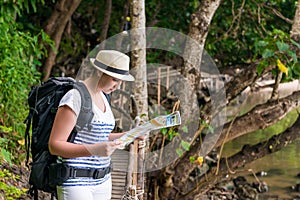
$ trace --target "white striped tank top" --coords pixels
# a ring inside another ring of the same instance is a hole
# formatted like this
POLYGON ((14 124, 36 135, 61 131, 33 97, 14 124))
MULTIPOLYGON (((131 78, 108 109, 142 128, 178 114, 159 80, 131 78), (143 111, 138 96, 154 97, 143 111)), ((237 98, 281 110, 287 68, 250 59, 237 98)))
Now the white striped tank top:
MULTIPOLYGON (((79 144, 91 144, 99 142, 103 142, 108 141, 108 138, 115 125, 115 120, 109 104, 106 98, 102 92, 101 93, 102 97, 105 103, 106 111, 102 112, 93 102, 93 108, 94 116, 91 125, 92 125, 90 131, 86 128, 78 132, 75 138, 74 143, 79 144)), ((110 165, 110 157, 90 156, 91 157, 65 158, 60 158, 60 160, 70 166, 79 168, 90 169, 104 168, 110 165)), ((59 106, 67 105, 78 115, 80 111, 81 101, 80 93, 76 89, 72 89, 64 95, 60 102, 59 106)), ((110 174, 107 174, 104 178, 100 179, 86 178, 71 178, 66 181, 62 186, 91 186, 100 184, 110 178, 110 174)))

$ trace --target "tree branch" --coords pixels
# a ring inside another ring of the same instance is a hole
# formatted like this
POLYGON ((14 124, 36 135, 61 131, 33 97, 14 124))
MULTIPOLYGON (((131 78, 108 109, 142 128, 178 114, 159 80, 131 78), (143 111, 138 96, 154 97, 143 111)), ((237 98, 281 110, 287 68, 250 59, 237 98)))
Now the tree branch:
MULTIPOLYGON (((267 128, 285 117, 289 112, 300 106, 300 91, 298 91, 284 98, 263 104, 255 107, 251 111, 244 115, 237 118, 232 126, 232 127, 225 142, 227 142, 245 134, 261 129, 267 128)), ((225 124, 223 128, 222 132, 218 140, 215 145, 215 147, 219 147, 222 143, 225 137, 227 131, 230 125, 230 121, 229 123, 225 124)))
MULTIPOLYGON (((232 156, 228 158, 222 158, 219 170, 220 176, 224 176, 224 174, 228 173, 229 168, 231 170, 237 169, 243 167, 246 163, 250 163, 265 156, 278 151, 287 146, 300 137, 300 119, 299 114, 296 122, 289 128, 282 133, 278 135, 273 136, 268 140, 257 144, 252 146, 248 145, 244 146, 241 151, 232 156)), ((194 198, 196 194, 201 196, 210 187, 209 183, 214 182, 219 178, 214 175, 217 169, 215 165, 206 175, 199 178, 200 179, 194 179, 197 183, 193 189, 185 194, 181 194, 180 198, 185 200, 194 198)))
POLYGON ((51 38, 54 41, 55 45, 55 50, 50 47, 48 49, 48 56, 43 66, 43 74, 42 81, 46 81, 49 77, 51 73, 52 68, 55 63, 55 59, 60 45, 61 39, 67 23, 70 19, 72 15, 79 5, 81 1, 82 0, 61 0, 56 3, 55 8, 45 27, 45 31, 51 38))

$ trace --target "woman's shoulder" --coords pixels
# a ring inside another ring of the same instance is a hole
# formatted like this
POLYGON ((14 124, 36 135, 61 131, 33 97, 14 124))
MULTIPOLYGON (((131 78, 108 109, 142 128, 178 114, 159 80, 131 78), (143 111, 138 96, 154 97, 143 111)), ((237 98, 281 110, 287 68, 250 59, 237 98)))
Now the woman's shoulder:
POLYGON ((59 106, 65 106, 65 105, 69 107, 78 115, 79 111, 80 111, 81 101, 81 97, 79 91, 76 89, 71 89, 64 95, 60 101, 59 106))
POLYGON ((65 99, 80 99, 80 92, 76 89, 71 89, 67 92, 66 93, 62 98, 62 100, 65 99))

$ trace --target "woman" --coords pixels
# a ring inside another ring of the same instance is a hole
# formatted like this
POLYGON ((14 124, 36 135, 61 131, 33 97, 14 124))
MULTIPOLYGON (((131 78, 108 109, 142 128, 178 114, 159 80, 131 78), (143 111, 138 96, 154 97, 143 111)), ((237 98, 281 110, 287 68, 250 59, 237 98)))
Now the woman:
POLYGON ((78 132, 73 143, 66 142, 73 128, 76 124, 77 117, 80 111, 81 99, 79 92, 74 89, 70 90, 62 99, 59 106, 53 126, 49 141, 49 147, 51 154, 59 156, 60 161, 71 167, 75 168, 74 173, 61 186, 57 186, 58 200, 91 200, 95 199, 100 200, 110 199, 112 185, 110 171, 110 156, 121 144, 114 139, 121 137, 125 133, 111 133, 115 125, 115 120, 108 102, 103 93, 109 94, 118 88, 122 81, 134 81, 134 77, 129 74, 129 57, 121 52, 110 50, 103 50, 98 52, 96 58, 91 58, 90 62, 95 69, 91 76, 87 78, 84 82, 91 96, 93 103, 93 108, 94 116, 91 125, 91 129, 86 128, 78 132))

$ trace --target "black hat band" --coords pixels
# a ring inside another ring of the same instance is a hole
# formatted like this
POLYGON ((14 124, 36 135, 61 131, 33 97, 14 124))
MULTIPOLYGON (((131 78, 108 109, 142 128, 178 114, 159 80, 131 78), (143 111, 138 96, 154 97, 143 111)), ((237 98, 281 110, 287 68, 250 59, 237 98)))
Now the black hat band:
POLYGON ((125 70, 117 69, 106 65, 96 60, 95 59, 94 63, 96 66, 102 69, 106 70, 110 72, 117 73, 123 75, 129 75, 129 71, 125 70))

